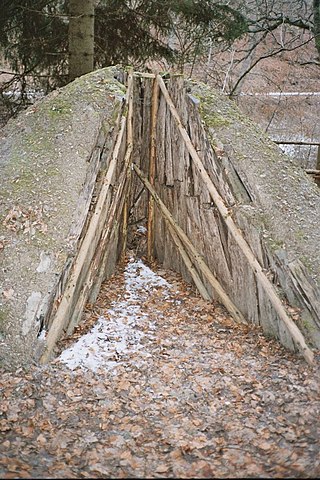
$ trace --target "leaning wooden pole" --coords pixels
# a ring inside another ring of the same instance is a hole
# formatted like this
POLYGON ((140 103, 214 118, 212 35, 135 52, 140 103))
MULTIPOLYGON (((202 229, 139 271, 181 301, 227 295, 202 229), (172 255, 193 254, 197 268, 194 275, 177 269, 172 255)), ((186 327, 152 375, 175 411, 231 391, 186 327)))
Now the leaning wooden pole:
MULTIPOLYGON (((93 214, 90 220, 89 225, 80 247, 62 296, 56 313, 46 339, 46 344, 45 349, 40 360, 41 364, 47 362, 50 358, 56 344, 68 323, 70 318, 70 306, 79 286, 78 283, 86 264, 93 258, 96 245, 98 244, 106 218, 107 212, 105 208, 105 204, 116 168, 125 131, 126 121, 126 114, 123 114, 121 120, 120 127, 113 152, 93 214)), ((129 89, 132 89, 132 82, 129 89)))
POLYGON ((179 252, 188 270, 191 275, 194 282, 202 298, 207 301, 212 300, 195 267, 190 258, 183 244, 178 235, 169 222, 168 224, 168 228, 173 240, 176 245, 179 252))
POLYGON ((59 339, 68 321, 70 313, 70 304, 76 290, 83 266, 92 248, 92 245, 96 243, 97 231, 100 227, 101 219, 103 215, 104 204, 107 197, 116 165, 120 148, 121 142, 125 128, 125 121, 122 121, 120 130, 114 151, 96 206, 87 231, 81 245, 77 256, 65 290, 63 294, 53 321, 46 339, 46 346, 40 361, 42 364, 49 360, 56 343, 59 339))
MULTIPOLYGON (((149 180, 151 185, 154 186, 155 181, 156 161, 156 140, 157 118, 159 95, 159 85, 156 79, 154 79, 153 84, 151 112, 150 142, 149 174, 149 180)), ((154 240, 154 200, 151 194, 149 192, 148 210, 147 233, 147 257, 150 262, 154 260, 153 250, 154 240)))
POLYGON ((207 279, 223 304, 230 313, 236 322, 241 323, 247 323, 240 311, 236 307, 231 300, 221 285, 212 273, 204 261, 202 257, 190 241, 187 236, 178 224, 177 224, 172 215, 160 198, 146 177, 136 164, 133 163, 133 167, 142 182, 151 194, 153 197, 165 219, 176 233, 183 244, 185 245, 193 259, 193 262, 207 279))
POLYGON ((212 198, 234 239, 241 249, 254 273, 268 297, 279 317, 286 326, 292 337, 298 349, 309 364, 313 364, 314 355, 310 348, 308 347, 302 334, 297 326, 289 316, 286 311, 274 287, 265 274, 260 264, 251 250, 247 242, 234 222, 227 207, 226 207, 222 198, 213 183, 192 143, 186 130, 183 126, 178 113, 174 105, 164 82, 160 75, 157 75, 157 81, 170 109, 172 115, 189 152, 212 198))
POLYGON ((95 255, 92 259, 86 281, 81 293, 79 296, 78 301, 74 309, 76 314, 72 315, 66 332, 68 336, 72 334, 78 318, 77 312, 82 311, 87 301, 87 296, 91 290, 94 284, 95 291, 99 291, 104 277, 105 265, 108 253, 106 249, 107 244, 116 228, 119 222, 119 218, 123 209, 127 191, 129 190, 129 184, 128 171, 131 159, 132 150, 129 145, 127 150, 123 169, 120 175, 118 183, 118 187, 115 195, 108 210, 108 215, 105 224, 105 229, 101 237, 98 245, 95 251, 95 255))

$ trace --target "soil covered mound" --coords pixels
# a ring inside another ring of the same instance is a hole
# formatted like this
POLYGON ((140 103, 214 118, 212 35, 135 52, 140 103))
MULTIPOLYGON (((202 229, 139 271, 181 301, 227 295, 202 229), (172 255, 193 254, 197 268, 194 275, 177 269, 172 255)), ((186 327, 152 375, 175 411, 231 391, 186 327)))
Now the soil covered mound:
POLYGON ((93 163, 90 159, 93 150, 99 142, 99 135, 110 140, 125 93, 123 85, 115 79, 116 68, 107 68, 84 76, 64 87, 53 92, 8 122, 1 132, 0 153, 0 303, 0 360, 5 366, 12 367, 26 363, 34 356, 39 331, 50 304, 50 297, 55 289, 62 271, 75 254, 85 212, 89 207, 87 190, 94 187, 86 182, 92 175, 93 163))

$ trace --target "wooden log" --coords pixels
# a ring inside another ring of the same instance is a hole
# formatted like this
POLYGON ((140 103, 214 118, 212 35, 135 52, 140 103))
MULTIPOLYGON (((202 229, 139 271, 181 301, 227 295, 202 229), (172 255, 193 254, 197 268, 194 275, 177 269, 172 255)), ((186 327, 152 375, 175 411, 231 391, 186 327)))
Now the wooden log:
POLYGON ((171 117, 169 109, 167 109, 167 120, 165 123, 165 141, 164 145, 165 151, 165 167, 164 165, 165 173, 165 185, 168 187, 174 187, 174 170, 173 163, 174 161, 172 151, 172 134, 171 121, 171 117))
POLYGON ((214 289, 222 303, 230 313, 234 319, 236 321, 240 323, 247 323, 239 310, 235 306, 230 299, 221 285, 210 270, 195 247, 192 244, 186 235, 176 222, 171 214, 147 179, 137 165, 133 164, 133 167, 140 179, 154 198, 163 215, 188 250, 193 259, 194 265, 196 265, 214 289))
MULTIPOLYGON (((133 122, 133 133, 134 141, 132 159, 139 164, 141 156, 142 133, 143 123, 143 111, 141 107, 142 88, 141 83, 141 79, 133 75, 133 107, 134 111, 133 122)), ((135 225, 141 217, 140 215, 141 211, 140 205, 143 204, 142 194, 140 191, 141 186, 135 183, 132 183, 132 187, 130 193, 130 202, 131 206, 130 211, 130 223, 135 225), (134 208, 132 207, 134 204, 134 208)), ((131 233, 132 228, 129 227, 131 233)), ((144 211, 142 217, 145 213, 144 211)))
POLYGON ((316 176, 320 176, 320 170, 314 169, 307 169, 304 171, 308 174, 314 175, 316 176))
POLYGON ((295 145, 304 146, 302 145, 311 146, 319 146, 320 144, 319 142, 315 142, 309 141, 311 142, 305 141, 291 141, 277 140, 273 140, 273 142, 277 144, 290 145, 295 145))
POLYGON ((307 345, 303 336, 300 330, 287 313, 283 305, 272 284, 264 273, 262 268, 252 252, 248 244, 235 224, 228 209, 225 205, 223 200, 213 183, 203 165, 202 161, 194 147, 186 130, 182 124, 177 111, 171 99, 163 79, 157 74, 157 80, 170 109, 172 115, 175 120, 182 137, 195 164, 211 196, 229 229, 230 232, 246 257, 249 264, 270 300, 280 319, 283 321, 291 335, 297 348, 302 354, 309 364, 313 363, 314 354, 307 345))
MULTIPOLYGON (((158 106, 159 98, 159 87, 158 82, 154 78, 152 95, 151 116, 150 141, 150 150, 149 173, 149 180, 151 185, 154 186, 155 179, 156 159, 157 119, 158 106)), ((151 194, 149 192, 148 209, 147 232, 147 257, 150 262, 154 260, 153 244, 154 246, 154 231, 153 227, 154 219, 154 200, 151 194)))
MULTIPOLYGON (((138 137, 135 130, 134 141, 138 148, 135 148, 135 161, 144 171, 148 171, 149 167, 150 153, 150 134, 151 110, 150 106, 152 103, 152 82, 150 79, 142 78, 135 78, 135 84, 139 84, 138 98, 135 99, 135 111, 140 119, 140 124, 138 137)), ((139 197, 139 201, 134 210, 134 217, 131 217, 130 221, 141 223, 146 226, 148 213, 148 195, 145 189, 139 197)), ((140 191, 133 189, 131 194, 132 198, 136 198, 140 191)), ((135 125, 137 121, 135 117, 135 125)))
POLYGON ((157 181, 162 185, 165 181, 165 120, 166 116, 167 106, 166 102, 163 96, 161 94, 158 110, 157 136, 157 158, 156 173, 157 181))

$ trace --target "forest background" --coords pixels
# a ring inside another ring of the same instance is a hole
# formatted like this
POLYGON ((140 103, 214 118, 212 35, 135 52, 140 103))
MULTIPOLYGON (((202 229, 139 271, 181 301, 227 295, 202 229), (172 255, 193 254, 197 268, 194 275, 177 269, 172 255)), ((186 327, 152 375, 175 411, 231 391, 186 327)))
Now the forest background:
POLYGON ((87 0, 1 0, 0 35, 1 68, 0 72, 1 124, 36 99, 90 71, 110 65, 133 66, 136 70, 181 73, 215 87, 230 97, 278 143, 304 169, 320 169, 319 143, 320 139, 319 112, 320 0, 257 0, 218 2, 210 0, 87 0))

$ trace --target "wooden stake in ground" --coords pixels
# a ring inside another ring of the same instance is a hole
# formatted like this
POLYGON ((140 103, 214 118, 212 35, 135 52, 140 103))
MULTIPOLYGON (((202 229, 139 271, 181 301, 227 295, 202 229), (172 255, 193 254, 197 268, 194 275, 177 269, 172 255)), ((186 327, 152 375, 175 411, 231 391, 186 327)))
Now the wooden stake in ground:
POLYGON ((238 323, 247 323, 243 316, 230 299, 219 282, 212 273, 204 261, 200 254, 195 248, 179 225, 177 224, 172 215, 142 172, 137 165, 133 163, 133 167, 139 177, 143 183, 150 192, 165 218, 186 248, 192 257, 194 265, 196 265, 211 285, 222 303, 238 323))
POLYGON ((250 266, 272 304, 280 319, 283 321, 291 335, 298 349, 309 364, 313 363, 314 354, 307 345, 303 336, 298 327, 288 315, 272 284, 264 273, 260 264, 255 257, 248 244, 235 224, 222 198, 214 185, 193 145, 189 136, 186 130, 183 126, 178 113, 174 105, 163 80, 160 75, 157 75, 157 81, 170 109, 172 115, 190 154, 212 198, 227 226, 234 239, 237 243, 247 259, 250 266))
MULTIPOLYGON (((154 186, 155 179, 156 159, 156 138, 157 116, 158 109, 159 91, 159 85, 156 79, 153 80, 153 86, 151 112, 150 144, 149 174, 149 180, 151 185, 154 186)), ((149 193, 148 211, 147 234, 147 257, 150 262, 154 260, 153 250, 154 240, 154 232, 153 228, 154 218, 154 200, 151 194, 149 193)))
MULTIPOLYGON (((131 161, 131 157, 133 149, 133 73, 131 68, 128 76, 128 80, 127 101, 128 105, 127 124, 127 155, 129 151, 128 163, 132 162, 131 161), (130 84, 131 88, 128 88, 130 84)), ((122 239, 123 243, 122 245, 121 258, 123 262, 126 253, 127 239, 128 230, 129 202, 129 193, 130 187, 127 192, 123 210, 123 224, 122 239)), ((131 171, 129 168, 126 173, 127 173, 129 184, 130 184, 131 171)))

